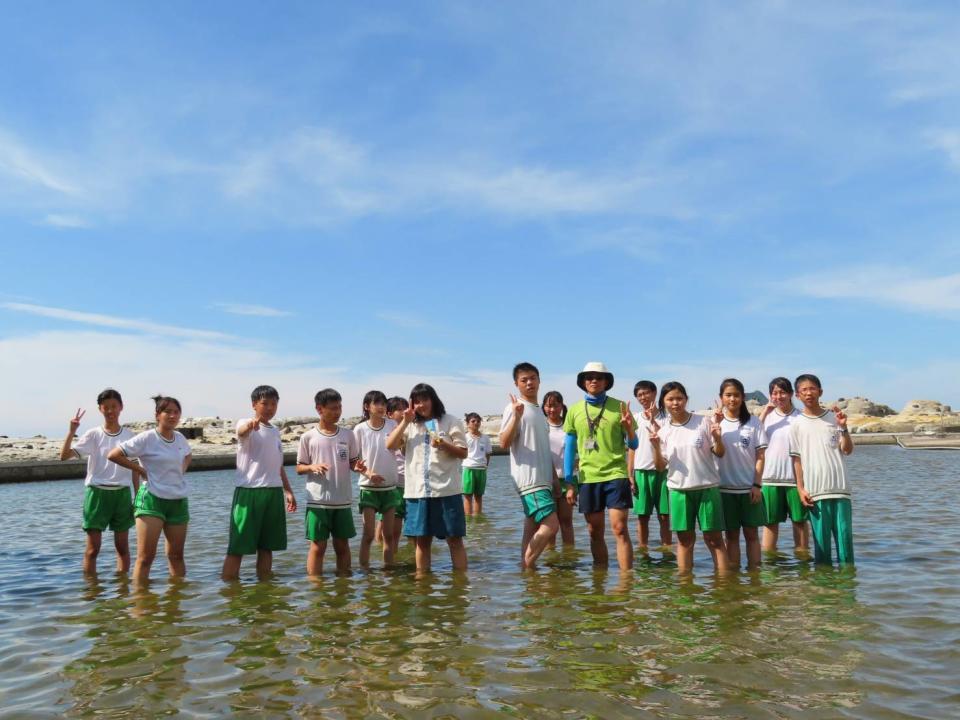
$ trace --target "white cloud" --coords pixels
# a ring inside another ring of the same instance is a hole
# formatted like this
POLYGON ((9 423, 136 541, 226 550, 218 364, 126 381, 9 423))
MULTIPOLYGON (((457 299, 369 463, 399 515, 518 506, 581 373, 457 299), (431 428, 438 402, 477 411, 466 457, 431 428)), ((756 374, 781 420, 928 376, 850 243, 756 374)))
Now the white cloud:
POLYGON ((914 275, 903 269, 880 266, 863 266, 834 271, 824 275, 808 275, 797 277, 778 287, 790 289, 796 293, 810 297, 825 299, 852 299, 892 306, 907 310, 926 312, 954 312, 960 310, 960 273, 947 275, 922 277, 914 275))
POLYGON ((41 223, 53 227, 68 229, 77 229, 90 227, 90 223, 83 218, 75 215, 71 215, 55 213, 51 213, 46 215, 41 223))
POLYGON ((41 159, 38 153, 30 149, 24 144, 3 130, 0 130, 0 175, 5 175, 18 181, 66 196, 75 196, 80 194, 80 189, 72 182, 51 167, 48 161, 41 159))
POLYGON ((221 303, 217 303, 213 306, 227 313, 247 316, 270 317, 282 317, 293 316, 292 312, 255 304, 221 303))
POLYGON ((166 325, 146 320, 124 318, 100 314, 80 312, 71 310, 17 302, 0 302, 0 308, 55 319, 97 326, 136 331, 158 335, 200 340, 230 340, 231 336, 220 332, 166 325))
POLYGON ((960 170, 960 130, 949 130, 941 129, 927 132, 927 138, 931 147, 942 152, 946 155, 948 160, 955 170, 960 170))

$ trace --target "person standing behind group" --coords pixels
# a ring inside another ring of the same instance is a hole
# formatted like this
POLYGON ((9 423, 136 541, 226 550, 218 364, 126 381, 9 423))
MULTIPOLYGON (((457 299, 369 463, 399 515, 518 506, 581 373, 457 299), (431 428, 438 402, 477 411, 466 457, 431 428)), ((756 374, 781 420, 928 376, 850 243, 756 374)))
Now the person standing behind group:
MULTIPOLYGON (((571 406, 564 422, 566 435, 564 457, 564 479, 572 485, 575 459, 579 454, 579 506, 586 519, 594 563, 601 566, 608 565, 608 552, 605 540, 605 523, 604 510, 608 510, 611 527, 616 540, 618 564, 621 570, 630 569, 633 563, 633 550, 629 534, 628 521, 632 500, 626 457, 627 448, 636 449, 638 441, 629 405, 607 395, 614 383, 614 377, 602 362, 588 362, 577 378, 577 384, 585 394, 584 399, 571 406)), ((568 497, 573 497, 573 490, 568 490, 568 497)))
POLYGON ((342 397, 335 389, 327 388, 317 392, 314 399, 319 423, 301 436, 297 453, 297 475, 306 475, 307 506, 305 520, 305 535, 310 542, 306 564, 307 575, 320 576, 328 540, 332 534, 337 573, 349 572, 351 564, 349 539, 356 535, 352 509, 352 491, 351 468, 360 474, 366 470, 356 437, 351 431, 338 425, 342 412, 342 397))
MULTIPOLYGON (((543 396, 542 410, 547 420, 549 433, 551 454, 557 478, 554 489, 557 516, 563 545, 571 547, 575 546, 575 535, 573 525, 573 507, 575 503, 576 484, 569 485, 564 478, 563 466, 565 435, 563 424, 567 413, 562 394, 557 391, 549 391, 543 396), (574 490, 573 494, 568 497, 567 490, 574 490)), ((555 544, 556 536, 554 536, 551 546, 555 544)))
POLYGON ((719 396, 724 410, 720 425, 725 452, 719 458, 720 491, 723 507, 727 554, 731 567, 738 570, 740 563, 740 531, 742 527, 746 549, 748 570, 760 566, 761 552, 758 529, 767 522, 762 497, 762 479, 767 441, 758 419, 751 415, 744 401, 745 390, 743 384, 735 378, 727 378, 721 382, 719 396))
POLYGON ((83 562, 83 573, 96 574, 97 558, 101 548, 102 533, 109 528, 114 533, 114 544, 117 555, 116 566, 118 572, 127 573, 130 566, 129 541, 129 529, 134 526, 133 498, 139 487, 136 473, 126 471, 107 459, 110 451, 135 434, 119 424, 119 417, 123 408, 122 399, 118 391, 108 388, 97 396, 97 406, 104 420, 103 426, 89 429, 74 442, 74 437, 85 412, 79 409, 70 421, 60 454, 61 462, 73 456, 80 458, 87 457, 82 526, 87 538, 83 562))
POLYGON ((462 464, 462 476, 464 511, 466 515, 481 515, 483 507, 483 496, 485 492, 487 477, 487 470, 492 450, 489 438, 480 432, 481 418, 478 413, 472 412, 465 415, 467 455, 462 464))
POLYGON ((538 368, 529 363, 523 362, 516 365, 513 370, 514 382, 520 394, 520 398, 509 395, 510 402, 503 411, 499 438, 500 446, 510 452, 511 472, 521 503, 524 515, 524 525, 521 547, 521 561, 524 568, 532 570, 537 559, 559 530, 553 493, 556 477, 550 450, 550 441, 546 418, 541 412, 537 402, 540 380, 538 368))
POLYGON ((836 406, 830 411, 820 406, 822 386, 818 376, 803 373, 795 381, 796 394, 803 404, 803 410, 790 428, 790 448, 800 499, 809 508, 816 563, 832 564, 832 546, 836 543, 839 564, 854 564, 852 525, 851 489, 847 475, 844 457, 853 453, 854 446, 847 427, 847 416, 836 406))
POLYGON ((109 460, 139 475, 142 481, 136 496, 134 513, 136 518, 137 536, 137 557, 134 570, 134 579, 139 582, 147 581, 155 556, 160 534, 164 535, 170 577, 183 577, 186 573, 184 549, 189 519, 188 486, 185 475, 192 458, 190 446, 184 436, 175 430, 183 413, 179 401, 172 397, 159 395, 152 398, 155 403, 156 428, 142 432, 121 443, 107 454, 109 460))
POLYGON ((405 458, 405 497, 407 514, 404 530, 405 534, 414 537, 416 570, 421 574, 430 571, 433 538, 446 540, 450 551, 452 566, 455 571, 464 571, 467 567, 467 556, 463 541, 466 534, 466 525, 462 497, 461 462, 467 454, 463 425, 453 416, 447 413, 435 390, 429 384, 419 383, 410 392, 410 405, 404 412, 400 422, 387 439, 387 447, 392 450, 403 449, 405 458))
POLYGON ((634 497, 633 510, 637 517, 639 541, 638 550, 644 554, 648 552, 650 515, 657 510, 661 548, 670 548, 672 541, 669 513, 669 498, 665 470, 656 470, 652 446, 649 441, 650 423, 656 423, 661 427, 665 419, 656 407, 657 386, 650 380, 639 380, 634 387, 634 394, 640 406, 635 416, 637 426, 638 448, 628 452, 628 472, 634 497))
MULTIPOLYGON (((392 537, 386 540, 392 542, 394 558, 396 558, 403 529, 403 522, 406 516, 406 505, 404 497, 405 475, 405 460, 402 450, 393 450, 397 466, 397 486, 394 491, 397 500, 394 520, 392 537)), ((399 396, 395 396, 387 399, 387 417, 397 424, 401 422, 404 410, 409 406, 407 399, 399 396)), ((379 543, 385 542, 382 524, 382 517, 378 517, 378 522, 376 536, 379 543)))
POLYGON ((387 398, 383 392, 371 389, 364 397, 362 403, 362 421, 353 429, 366 470, 361 475, 359 485, 360 490, 359 509, 363 517, 363 531, 359 554, 359 564, 363 567, 369 566, 370 548, 374 540, 377 514, 381 515, 384 536, 391 539, 382 543, 382 553, 384 566, 392 565, 394 561, 393 527, 395 522, 395 510, 399 503, 396 491, 398 477, 395 452, 386 448, 386 439, 396 426, 395 422, 387 417, 387 398))
POLYGON ((687 392, 681 383, 674 381, 662 385, 658 406, 661 413, 667 415, 668 421, 662 428, 654 421, 649 437, 654 452, 656 468, 667 471, 671 527, 678 533, 677 556, 678 571, 683 575, 692 572, 694 546, 696 541, 696 525, 700 526, 704 542, 711 554, 716 572, 727 572, 729 565, 723 535, 723 508, 719 490, 720 479, 715 457, 722 457, 725 451, 719 423, 722 413, 719 406, 712 419, 687 411, 687 392))
POLYGON ((777 377, 769 382, 770 399, 759 416, 768 444, 765 454, 762 488, 767 519, 762 542, 762 551, 773 552, 777 549, 779 525, 789 517, 792 525, 795 552, 806 552, 809 547, 808 511, 800 500, 792 459, 789 453, 789 429, 800 413, 792 404, 794 390, 790 380, 784 377, 777 377))
POLYGON ((258 579, 268 578, 272 572, 272 553, 287 549, 286 512, 295 512, 297 505, 283 465, 284 458, 280 430, 270 423, 277 411, 279 395, 276 389, 266 384, 255 388, 251 395, 253 418, 239 422, 236 427, 237 445, 237 472, 230 518, 228 547, 222 570, 223 580, 233 580, 238 578, 243 555, 257 554, 256 569, 258 579))

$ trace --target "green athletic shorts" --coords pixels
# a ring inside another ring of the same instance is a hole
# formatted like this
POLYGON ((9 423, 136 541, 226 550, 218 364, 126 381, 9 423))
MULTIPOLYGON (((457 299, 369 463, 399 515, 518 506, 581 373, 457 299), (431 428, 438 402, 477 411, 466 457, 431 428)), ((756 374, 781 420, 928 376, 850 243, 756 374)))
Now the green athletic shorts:
POLYGON ((720 492, 723 507, 725 531, 737 530, 742 527, 755 528, 767 524, 765 509, 762 499, 756 503, 750 502, 750 493, 737 494, 720 492))
POLYGON ((808 518, 808 510, 803 505, 800 499, 799 493, 795 486, 784 486, 764 485, 762 489, 764 503, 767 516, 767 524, 772 525, 782 523, 789 517, 793 522, 800 523, 805 522, 808 518))
POLYGON ((108 489, 92 485, 86 487, 83 506, 83 530, 103 531, 109 528, 113 532, 127 532, 134 524, 133 504, 130 489, 126 487, 108 489))
POLYGON ((529 493, 520 496, 523 508, 524 516, 531 518, 535 523, 540 523, 551 514, 557 511, 552 489, 541 488, 529 493))
POLYGON ((188 498, 170 499, 159 498, 148 491, 146 484, 141 484, 135 501, 135 517, 148 516, 161 518, 168 525, 182 525, 189 523, 189 515, 188 498))
POLYGON ((719 531, 724 530, 723 519, 723 507, 719 489, 715 487, 693 490, 679 490, 669 489, 670 524, 673 531, 678 532, 695 531, 698 522, 702 532, 719 531))
POLYGON ((332 533, 334 539, 347 539, 357 536, 353 517, 352 508, 321 508, 307 507, 305 521, 307 539, 316 542, 326 542, 332 533))
POLYGON ((246 488, 237 486, 234 491, 229 530, 228 555, 244 555, 255 554, 258 550, 277 551, 287 549, 285 499, 282 487, 246 488))
POLYGON ((396 488, 377 491, 361 488, 359 496, 359 508, 361 512, 367 507, 374 508, 376 512, 381 514, 391 509, 396 510, 402 498, 397 495, 396 488))
POLYGON ((636 490, 634 498, 633 511, 637 516, 650 516, 656 508, 658 516, 669 515, 669 495, 666 483, 667 471, 646 470, 638 469, 634 471, 636 490))
POLYGON ((462 476, 463 482, 463 495, 471 495, 482 496, 485 491, 487 470, 484 468, 463 468, 462 476))

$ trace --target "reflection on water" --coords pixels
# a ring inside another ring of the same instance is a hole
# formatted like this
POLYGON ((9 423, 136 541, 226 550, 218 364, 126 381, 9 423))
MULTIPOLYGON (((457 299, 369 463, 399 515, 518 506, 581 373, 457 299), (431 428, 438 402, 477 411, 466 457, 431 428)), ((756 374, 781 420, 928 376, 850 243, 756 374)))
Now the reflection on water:
POLYGON ((161 574, 143 590, 110 571, 88 581, 79 574, 82 532, 49 533, 48 517, 79 517, 81 482, 0 487, 1 507, 45 507, 47 513, 8 513, 0 527, 0 712, 4 716, 152 716, 182 712, 197 716, 484 717, 504 713, 521 717, 949 717, 960 707, 960 531, 955 521, 921 536, 906 509, 933 504, 960 469, 960 454, 909 453, 893 448, 866 448, 854 454, 856 569, 817 568, 786 553, 771 558, 755 573, 716 578, 703 552, 692 577, 678 578, 673 563, 655 554, 629 574, 592 568, 581 518, 576 518, 579 546, 546 554, 540 572, 519 571, 520 512, 501 458, 491 467, 487 517, 469 523, 470 572, 452 576, 445 545, 437 544, 433 576, 414 577, 411 546, 402 545, 399 568, 306 579, 301 514, 290 519, 290 551, 276 555, 274 580, 257 583, 249 561, 240 583, 224 584, 217 577, 225 541, 231 473, 198 474, 187 550, 190 576, 172 583, 161 574), (47 537, 42 548, 29 540, 47 537))

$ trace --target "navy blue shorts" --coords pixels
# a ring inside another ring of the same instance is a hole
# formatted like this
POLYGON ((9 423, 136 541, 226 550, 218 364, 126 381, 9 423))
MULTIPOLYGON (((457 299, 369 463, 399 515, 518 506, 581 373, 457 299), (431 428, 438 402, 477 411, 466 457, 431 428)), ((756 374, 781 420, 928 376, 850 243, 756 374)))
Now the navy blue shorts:
POLYGON ((618 509, 631 509, 633 505, 632 490, 628 479, 624 478, 594 483, 582 484, 579 489, 579 508, 582 515, 602 511, 609 508, 618 509))
POLYGON ((404 521, 404 536, 432 536, 442 540, 448 537, 464 537, 467 533, 462 494, 438 498, 406 499, 406 517, 404 521))

